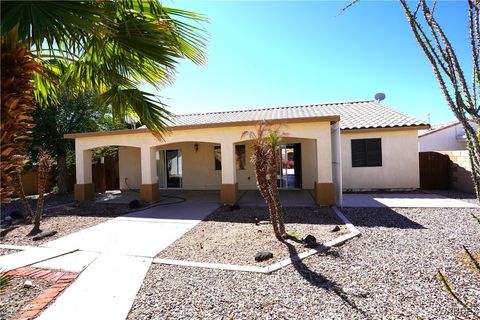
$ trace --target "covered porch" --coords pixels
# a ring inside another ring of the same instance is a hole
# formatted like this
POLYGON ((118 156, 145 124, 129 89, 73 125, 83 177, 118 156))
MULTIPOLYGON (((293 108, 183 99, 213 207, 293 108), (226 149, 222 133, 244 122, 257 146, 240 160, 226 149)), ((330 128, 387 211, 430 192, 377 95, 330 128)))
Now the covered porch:
MULTIPOLYGON (((251 154, 251 141, 241 138, 244 131, 255 131, 253 122, 243 125, 236 125, 208 127, 176 127, 161 141, 156 138, 146 129, 121 130, 117 131, 65 135, 75 140, 76 158, 76 174, 75 199, 81 201, 93 199, 95 187, 92 180, 92 149, 109 146, 118 146, 120 190, 132 189, 139 190, 140 199, 146 202, 154 202, 160 200, 160 194, 172 190, 219 190, 219 202, 223 204, 236 204, 243 190, 257 190, 253 166, 250 162, 251 154)), ((282 125, 287 136, 282 140, 282 162, 279 174, 280 187, 284 189, 311 190, 316 204, 321 205, 341 204, 342 195, 341 191, 340 134, 337 121, 320 121, 311 122, 294 122, 282 125)))

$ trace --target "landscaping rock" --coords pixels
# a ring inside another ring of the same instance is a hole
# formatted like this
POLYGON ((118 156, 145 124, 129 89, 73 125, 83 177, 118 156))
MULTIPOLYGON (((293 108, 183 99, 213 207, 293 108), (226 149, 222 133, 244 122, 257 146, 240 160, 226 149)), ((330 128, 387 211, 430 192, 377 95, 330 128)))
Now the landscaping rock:
POLYGON ((129 209, 138 209, 142 206, 140 201, 138 200, 132 200, 129 204, 129 209))
POLYGON ((273 254, 272 252, 264 251, 259 251, 261 252, 257 252, 255 256, 255 261, 258 262, 264 261, 269 259, 273 258, 273 254))
POLYGON ((254 216, 254 220, 256 225, 260 225, 271 224, 271 222, 266 220, 260 220, 258 217, 254 216))
POLYGON ((340 231, 340 227, 337 225, 332 229, 331 228, 330 232, 336 232, 340 231))
POLYGON ((58 232, 54 230, 49 231, 43 232, 39 234, 34 236, 32 239, 33 241, 37 241, 47 237, 49 237, 54 235, 58 232))
POLYGON ((25 219, 26 216, 25 215, 23 212, 18 210, 15 210, 11 212, 10 215, 11 218, 17 220, 25 219))
POLYGON ((33 285, 32 281, 28 280, 27 279, 24 283, 23 287, 26 288, 31 288, 33 285))
POLYGON ((309 248, 313 248, 317 246, 318 246, 318 244, 315 237, 311 235, 307 235, 306 237, 302 239, 302 242, 305 247, 309 248))

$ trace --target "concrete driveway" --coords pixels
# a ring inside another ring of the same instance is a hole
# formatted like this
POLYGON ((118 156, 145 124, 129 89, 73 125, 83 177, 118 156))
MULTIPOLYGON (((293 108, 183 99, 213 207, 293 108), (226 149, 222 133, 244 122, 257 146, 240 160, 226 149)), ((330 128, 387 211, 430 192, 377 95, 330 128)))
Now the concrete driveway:
POLYGON ((343 207, 385 207, 408 208, 478 208, 478 205, 464 201, 445 197, 437 194, 423 193, 386 194, 351 194, 343 193, 343 207))

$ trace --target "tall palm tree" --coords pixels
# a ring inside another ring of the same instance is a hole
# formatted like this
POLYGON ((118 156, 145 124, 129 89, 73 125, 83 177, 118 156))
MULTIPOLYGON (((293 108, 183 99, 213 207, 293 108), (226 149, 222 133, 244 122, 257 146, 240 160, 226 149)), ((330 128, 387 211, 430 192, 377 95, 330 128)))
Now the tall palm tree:
POLYGON ((197 64, 205 63, 205 33, 198 23, 205 21, 205 17, 192 12, 164 7, 156 0, 123 0, 117 1, 19 1, 3 2, 1 13, 2 85, 1 154, 2 186, 0 190, 2 203, 8 202, 13 190, 9 174, 23 168, 24 142, 32 125, 30 114, 36 105, 43 106, 56 98, 56 87, 59 77, 69 85, 69 93, 95 89, 101 92, 99 103, 111 106, 114 116, 121 117, 129 113, 135 113, 146 126, 159 137, 164 133, 172 115, 156 97, 139 89, 140 84, 147 83, 158 89, 172 82, 178 61, 185 58, 197 64), (60 71, 56 64, 58 60, 70 61, 68 70, 60 71))
POLYGON ((241 138, 247 137, 253 140, 251 146, 252 154, 251 161, 254 165, 257 185, 262 196, 267 204, 275 236, 279 239, 285 238, 286 236, 283 214, 283 209, 280 200, 278 185, 278 175, 281 158, 280 151, 280 142, 283 135, 280 131, 280 127, 273 128, 265 122, 260 122, 257 126, 255 131, 244 131, 241 138))

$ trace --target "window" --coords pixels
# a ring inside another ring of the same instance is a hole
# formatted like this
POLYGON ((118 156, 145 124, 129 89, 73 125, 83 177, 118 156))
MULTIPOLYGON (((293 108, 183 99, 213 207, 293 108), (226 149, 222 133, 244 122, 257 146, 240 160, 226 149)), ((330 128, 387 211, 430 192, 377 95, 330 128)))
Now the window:
POLYGON ((352 167, 369 167, 382 166, 382 161, 381 138, 377 138, 373 139, 351 139, 352 163, 352 167))
POLYGON ((239 170, 245 170, 246 160, 246 152, 245 145, 235 145, 236 163, 236 169, 239 170))
MULTIPOLYGON (((236 169, 239 170, 244 170, 246 165, 246 150, 245 145, 235 145, 236 165, 236 169)), ((214 154, 215 166, 215 170, 222 170, 221 159, 221 146, 214 146, 214 154)))
POLYGON ((220 170, 222 169, 221 162, 221 147, 219 146, 214 146, 214 152, 215 166, 215 170, 220 170))

